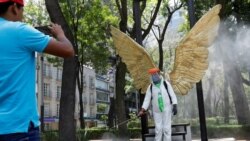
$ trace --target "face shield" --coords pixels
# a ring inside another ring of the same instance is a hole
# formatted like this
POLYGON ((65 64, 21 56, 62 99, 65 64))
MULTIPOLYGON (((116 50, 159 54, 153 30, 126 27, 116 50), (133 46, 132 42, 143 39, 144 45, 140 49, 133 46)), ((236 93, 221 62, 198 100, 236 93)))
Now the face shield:
POLYGON ((157 84, 161 82, 161 76, 157 73, 155 73, 151 75, 152 82, 155 84, 157 84))

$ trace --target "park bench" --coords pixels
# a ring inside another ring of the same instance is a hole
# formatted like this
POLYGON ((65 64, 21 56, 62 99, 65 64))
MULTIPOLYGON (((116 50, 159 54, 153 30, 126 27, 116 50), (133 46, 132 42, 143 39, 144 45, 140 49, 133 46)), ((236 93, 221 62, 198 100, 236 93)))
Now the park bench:
MULTIPOLYGON (((187 141, 191 140, 191 136, 190 125, 189 123, 181 123, 177 124, 172 124, 172 139, 175 136, 181 136, 181 138, 183 141, 187 141), (186 137, 189 136, 189 138, 186 137)), ((155 134, 154 129, 155 129, 154 125, 153 127, 148 127, 149 131, 148 129, 149 133, 143 135, 143 141, 149 141, 154 140, 155 134)), ((179 138, 177 139, 173 139, 173 141, 176 140, 180 141, 179 140, 181 139, 179 138)))

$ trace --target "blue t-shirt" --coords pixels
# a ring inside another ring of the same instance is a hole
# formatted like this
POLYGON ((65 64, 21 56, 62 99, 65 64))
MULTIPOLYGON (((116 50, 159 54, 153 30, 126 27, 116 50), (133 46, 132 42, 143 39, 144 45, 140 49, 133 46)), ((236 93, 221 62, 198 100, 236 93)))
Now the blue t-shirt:
POLYGON ((50 40, 50 37, 27 25, 21 22, 13 22, 0 18, 0 134, 5 134, 23 132, 28 132, 28 127, 30 122, 33 122, 36 127, 40 125, 38 112, 37 107, 37 103, 35 91, 35 52, 43 52, 50 40))

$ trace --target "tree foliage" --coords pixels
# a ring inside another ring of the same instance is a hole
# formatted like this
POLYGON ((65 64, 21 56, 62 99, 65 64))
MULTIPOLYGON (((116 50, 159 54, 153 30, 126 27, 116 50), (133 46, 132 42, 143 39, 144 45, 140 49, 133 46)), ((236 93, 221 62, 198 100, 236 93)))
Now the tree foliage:
POLYGON ((74 46, 76 46, 78 50, 77 58, 78 66, 77 70, 79 74, 78 75, 77 80, 79 93, 80 117, 81 128, 84 128, 83 107, 82 97, 83 93, 83 84, 84 80, 82 79, 84 74, 83 73, 83 65, 91 67, 95 69, 98 74, 104 73, 107 69, 108 57, 110 56, 110 52, 109 47, 111 46, 109 38, 106 37, 108 36, 107 29, 109 24, 114 24, 117 20, 111 13, 110 9, 106 6, 99 0, 88 1, 88 0, 65 0, 61 2, 61 6, 63 10, 64 14, 74 36, 74 46))
POLYGON ((75 43, 79 48, 79 59, 81 64, 93 67, 98 73, 102 73, 107 70, 108 62, 108 56, 110 56, 110 51, 109 49, 111 45, 110 39, 106 37, 108 37, 108 25, 117 23, 117 17, 113 16, 110 10, 102 1, 98 0, 86 1, 88 0, 66 0, 61 2, 61 5, 63 9, 64 14, 75 36, 77 42, 75 43))
POLYGON ((24 11, 24 17, 23 21, 30 24, 35 27, 49 25, 50 23, 49 16, 46 10, 46 8, 43 1, 34 1, 30 0, 25 4, 24 11))

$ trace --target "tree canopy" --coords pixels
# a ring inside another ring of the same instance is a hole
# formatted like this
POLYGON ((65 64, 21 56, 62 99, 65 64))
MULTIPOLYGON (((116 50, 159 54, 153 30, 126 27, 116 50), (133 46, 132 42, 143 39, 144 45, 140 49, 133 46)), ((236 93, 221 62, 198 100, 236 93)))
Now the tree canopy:
POLYGON ((105 72, 107 70, 108 62, 108 58, 111 54, 111 49, 110 51, 111 43, 110 38, 106 38, 109 36, 108 29, 109 25, 113 24, 117 24, 118 18, 112 15, 112 12, 109 7, 105 5, 106 4, 99 0, 86 1, 82 0, 66 0, 61 2, 61 6, 64 14, 69 24, 71 29, 74 34, 76 41, 75 45, 77 45, 79 50, 79 59, 82 65, 86 65, 92 67, 99 73, 105 72))

